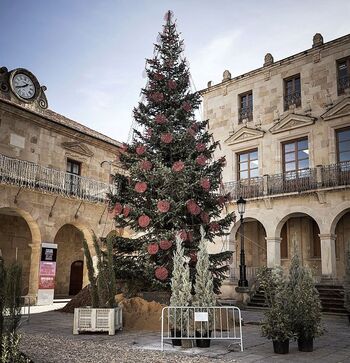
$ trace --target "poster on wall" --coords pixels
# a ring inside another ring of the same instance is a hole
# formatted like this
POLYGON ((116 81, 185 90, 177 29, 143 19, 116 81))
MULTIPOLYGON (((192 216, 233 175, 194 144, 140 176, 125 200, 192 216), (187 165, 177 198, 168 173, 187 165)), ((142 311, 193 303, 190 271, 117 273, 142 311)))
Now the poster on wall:
POLYGON ((48 305, 53 303, 54 292, 55 284, 56 266, 57 252, 57 244, 49 243, 42 243, 41 250, 41 256, 39 268, 39 283, 38 298, 37 305, 48 305))

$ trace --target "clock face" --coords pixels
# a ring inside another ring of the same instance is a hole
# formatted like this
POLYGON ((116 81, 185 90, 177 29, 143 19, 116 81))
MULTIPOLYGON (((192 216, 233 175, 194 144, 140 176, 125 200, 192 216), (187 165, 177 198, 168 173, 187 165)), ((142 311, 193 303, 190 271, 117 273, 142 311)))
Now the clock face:
POLYGON ((23 73, 17 73, 13 78, 13 88, 16 94, 20 97, 28 100, 34 97, 35 93, 35 86, 31 78, 27 75, 23 73))

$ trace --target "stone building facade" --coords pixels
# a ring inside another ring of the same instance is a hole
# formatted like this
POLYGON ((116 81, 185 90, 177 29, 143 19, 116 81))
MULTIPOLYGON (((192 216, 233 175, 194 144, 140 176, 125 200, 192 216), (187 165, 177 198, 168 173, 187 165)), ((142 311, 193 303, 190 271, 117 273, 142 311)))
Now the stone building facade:
POLYGON ((17 69, 9 71, 3 66, 0 71, 0 249, 5 262, 20 261, 23 267, 24 295, 37 296, 41 247, 42 243, 57 243, 57 263, 55 289, 55 296, 66 296, 75 294, 88 281, 84 260, 81 231, 91 247, 93 234, 99 237, 104 237, 113 230, 113 220, 109 217, 105 197, 110 188, 110 174, 121 171, 115 161, 120 149, 120 143, 61 115, 49 110, 45 93, 46 87, 40 85, 36 77, 26 69, 17 69))
MULTIPOLYGON (((204 118, 209 119, 209 128, 215 140, 220 141, 221 148, 215 157, 226 156, 227 163, 223 175, 223 188, 232 195, 232 201, 228 206, 228 211, 236 210, 236 200, 241 196, 247 200, 246 211, 244 215, 244 236, 248 279, 253 278, 258 267, 280 265, 287 269, 293 254, 297 252, 304 263, 313 269, 316 281, 342 281, 344 275, 345 253, 350 247, 350 34, 325 43, 321 34, 315 34, 311 48, 276 62, 271 54, 266 54, 262 67, 233 78, 228 70, 224 72, 222 82, 213 86, 210 81, 207 88, 201 91, 203 99, 204 118)), ((224 288, 225 293, 232 294, 234 290, 231 285, 237 282, 240 261, 240 223, 235 223, 228 238, 212 248, 229 249, 234 252, 231 264, 231 283, 224 288)))

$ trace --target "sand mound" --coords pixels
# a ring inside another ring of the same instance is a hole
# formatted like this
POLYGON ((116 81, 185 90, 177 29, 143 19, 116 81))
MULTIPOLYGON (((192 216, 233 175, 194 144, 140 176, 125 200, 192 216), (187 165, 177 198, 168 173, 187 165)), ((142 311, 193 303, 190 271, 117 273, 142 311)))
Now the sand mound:
MULTIPOLYGON (((123 329, 126 330, 155 331, 159 331, 161 328, 161 313, 164 306, 154 301, 150 302, 138 297, 127 299, 124 298, 123 294, 118 294, 116 297, 116 302, 122 307, 123 317, 123 329)), ((88 285, 82 290, 63 307, 60 311, 68 313, 74 313, 74 308, 82 307, 91 305, 91 299, 88 285)))

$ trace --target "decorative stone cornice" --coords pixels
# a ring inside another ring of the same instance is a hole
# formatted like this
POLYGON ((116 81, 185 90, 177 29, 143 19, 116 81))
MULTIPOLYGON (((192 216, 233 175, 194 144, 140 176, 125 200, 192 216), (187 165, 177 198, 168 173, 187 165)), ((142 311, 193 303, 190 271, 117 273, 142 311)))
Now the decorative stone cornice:
POLYGON ((292 130, 298 128, 311 125, 315 122, 316 118, 306 115, 302 115, 293 113, 289 113, 289 114, 280 120, 272 127, 268 130, 273 134, 275 134, 283 132, 292 130))
POLYGON ((321 117, 326 121, 350 115, 350 97, 346 97, 336 104, 327 110, 321 117))
POLYGON ((72 152, 80 154, 88 157, 92 157, 94 155, 93 153, 87 146, 80 142, 64 142, 61 144, 63 148, 72 152))
POLYGON ((265 132, 264 131, 244 126, 237 131, 235 132, 227 139, 225 141, 226 144, 231 145, 240 143, 245 142, 263 137, 265 132))

